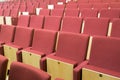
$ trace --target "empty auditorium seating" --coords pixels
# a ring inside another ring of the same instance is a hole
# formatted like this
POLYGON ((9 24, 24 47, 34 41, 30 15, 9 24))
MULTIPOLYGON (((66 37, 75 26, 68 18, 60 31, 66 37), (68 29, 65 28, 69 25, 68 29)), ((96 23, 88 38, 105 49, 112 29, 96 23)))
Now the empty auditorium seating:
POLYGON ((31 15, 30 20, 30 22, 29 27, 33 28, 40 29, 43 27, 44 20, 44 16, 40 15, 36 16, 38 15, 31 15))
POLYGON ((85 8, 80 10, 80 13, 79 17, 84 17, 82 18, 87 17, 98 17, 98 10, 96 9, 85 8))
POLYGON ((30 15, 36 14, 35 13, 35 7, 32 5, 28 5, 26 11, 27 13, 28 11, 30 15))
POLYGON ((17 26, 26 27, 30 26, 29 25, 30 16, 28 15, 22 15, 18 17, 18 21, 17 26))
POLYGON ((27 64, 31 65, 40 69, 41 67, 41 69, 46 70, 46 63, 45 65, 46 61, 46 60, 44 56, 54 52, 56 40, 57 33, 54 31, 45 30, 41 29, 43 30, 38 29, 40 30, 36 30, 35 29, 32 43, 32 47, 24 49, 22 52, 22 62, 27 64))
POLYGON ((63 9, 64 11, 65 5, 65 4, 60 5, 56 4, 55 5, 55 9, 63 9))
POLYGON ((113 19, 112 22, 112 27, 110 36, 113 37, 120 37, 120 30, 119 32, 120 26, 119 28, 120 23, 120 19, 113 19))
POLYGON ((6 80, 6 73, 8 60, 7 58, 1 55, 0 56, 0 80, 6 80))
POLYGON ((62 27, 61 31, 69 32, 80 33, 81 32, 82 22, 82 18, 74 17, 64 17, 62 23, 61 27, 62 27))
POLYGON ((11 10, 9 9, 4 9, 4 13, 3 16, 10 16, 11 10))
POLYGON ((56 31, 60 30, 61 18, 62 17, 56 16, 46 16, 45 18, 44 25, 44 29, 52 30, 56 31))
POLYGON ((10 65, 11 62, 14 61, 18 61, 16 60, 21 61, 21 57, 16 58, 18 57, 16 56, 22 56, 20 55, 19 54, 19 50, 23 49, 30 46, 31 44, 32 37, 33 33, 33 29, 21 27, 16 27, 14 39, 14 41, 10 43, 8 43, 4 45, 3 46, 4 50, 4 54, 7 58, 8 56, 9 61, 8 64, 9 62, 8 67, 9 70, 10 65))
POLYGON ((64 16, 68 16, 77 17, 79 16, 79 10, 77 9, 66 9, 64 13, 64 16))
POLYGON ((52 80, 53 80, 58 77, 59 78, 66 80, 80 80, 80 75, 79 73, 81 69, 80 67, 78 70, 77 65, 81 66, 86 63, 87 63, 86 61, 84 62, 86 55, 87 47, 89 36, 86 35, 76 34, 64 32, 60 32, 59 35, 57 47, 56 52, 55 51, 54 55, 51 55, 47 56, 47 71, 51 76, 52 80), (75 69, 76 67, 77 69, 77 70, 75 69))
POLYGON ((85 18, 84 22, 84 26, 81 28, 83 28, 81 33, 92 35, 106 36, 107 36, 108 29, 109 23, 109 19, 107 18, 85 18))
POLYGON ((103 37, 93 36, 92 41, 91 50, 89 54, 90 56, 88 57, 89 61, 88 60, 89 64, 84 66, 82 69, 82 80, 94 80, 98 79, 105 80, 103 79, 109 80, 107 79, 115 80, 119 80, 120 78, 120 63, 119 65, 120 57, 119 59, 120 53, 119 55, 120 51, 120 48, 119 50, 120 44, 120 39, 118 38, 107 37, 103 37))
POLYGON ((18 62, 14 62, 11 64, 9 78, 8 80, 50 80, 51 78, 49 74, 41 70, 31 66, 18 62))
POLYGON ((61 16, 62 17, 64 13, 64 10, 62 9, 53 9, 52 11, 51 9, 51 14, 49 15, 54 16, 61 16))
POLYGON ((112 19, 113 18, 119 18, 120 16, 120 10, 118 9, 113 9, 115 8, 111 9, 101 9, 100 12, 100 16, 98 17, 104 17, 112 19))
POLYGON ((2 9, 0 9, 0 16, 3 16, 4 12, 4 10, 2 9))

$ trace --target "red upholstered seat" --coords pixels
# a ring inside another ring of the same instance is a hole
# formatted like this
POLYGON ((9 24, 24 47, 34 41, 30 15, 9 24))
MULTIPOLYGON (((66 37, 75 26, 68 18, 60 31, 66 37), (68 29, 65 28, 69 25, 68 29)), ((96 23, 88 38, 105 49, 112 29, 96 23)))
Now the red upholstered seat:
POLYGON ((29 21, 30 17, 29 15, 22 15, 18 17, 18 21, 17 26, 26 27, 30 26, 29 25, 29 21))
POLYGON ((30 22, 29 27, 33 28, 40 29, 43 27, 44 20, 44 16, 40 16, 39 14, 39 16, 35 15, 32 15, 30 18, 30 22))
POLYGON ((23 63, 17 62, 13 62, 11 65, 10 69, 9 78, 8 80, 51 80, 51 78, 49 74, 39 69, 33 67, 25 64, 23 63))
POLYGON ((87 63, 85 60, 87 48, 88 44, 89 36, 85 35, 70 33, 64 32, 60 32, 59 34, 57 47, 56 51, 54 55, 51 55, 47 57, 47 72, 53 76, 50 76, 54 79, 58 77, 59 78, 66 80, 80 80, 80 73, 79 75, 81 68, 78 69, 77 67, 87 63), (77 69, 77 70, 75 69, 76 67, 77 69))
POLYGON ((80 33, 82 25, 82 18, 74 17, 64 17, 63 20, 62 24, 61 27, 62 25, 62 30, 61 31, 69 32, 80 33))
POLYGON ((61 16, 62 17, 64 13, 64 10, 62 9, 53 9, 52 11, 51 9, 51 14, 49 15, 54 16, 61 16))
POLYGON ((120 19, 114 19, 112 20, 112 24, 111 35, 109 36, 114 37, 120 37, 120 30, 119 32, 120 28, 120 25, 119 27, 120 23, 120 19))
POLYGON ((65 15, 63 16, 67 16, 78 17, 79 15, 79 10, 77 9, 66 9, 65 11, 65 15))
MULTIPOLYGON (((119 65, 120 57, 119 59, 120 53, 119 55, 120 51, 120 48, 119 50, 120 44, 120 39, 118 38, 107 37, 93 36, 91 48, 89 60, 89 64, 83 67, 83 69, 87 69, 89 70, 89 74, 87 75, 91 74, 93 74, 93 72, 97 74, 98 75, 97 78, 101 78, 101 79, 105 77, 107 78, 105 79, 111 79, 115 78, 119 80, 120 78, 120 63, 119 65), (102 76, 99 76, 100 75, 102 76)), ((86 79, 88 78, 84 78, 87 77, 89 78, 88 79, 89 80, 96 77, 95 74, 91 76, 91 79, 90 79, 90 75, 89 77, 88 76, 85 76, 86 74, 83 72, 84 77, 83 78, 86 79)))
POLYGON ((84 34, 95 35, 103 36, 107 36, 108 29, 109 23, 109 19, 107 18, 85 18, 84 28, 83 32, 84 34))
POLYGON ((52 30, 57 31, 59 31, 60 30, 61 18, 60 16, 46 16, 45 18, 44 25, 44 29, 52 30))

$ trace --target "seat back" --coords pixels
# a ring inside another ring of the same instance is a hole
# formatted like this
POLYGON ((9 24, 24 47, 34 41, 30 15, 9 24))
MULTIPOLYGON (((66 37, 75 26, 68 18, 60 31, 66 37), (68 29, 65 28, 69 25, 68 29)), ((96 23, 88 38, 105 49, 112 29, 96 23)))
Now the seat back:
POLYGON ((9 9, 4 9, 4 14, 2 15, 6 16, 10 16, 11 10, 9 9))
POLYGON ((92 65, 100 67, 107 69, 113 70, 119 72, 120 72, 120 63, 119 65, 120 57, 119 59, 120 53, 119 55, 120 51, 120 48, 119 50, 120 44, 120 39, 118 38, 107 37, 93 36, 91 49, 90 53, 89 64, 92 65))
POLYGON ((40 29, 43 27, 44 17, 45 16, 42 16, 32 15, 30 19, 30 23, 29 27, 40 29))
POLYGON ((8 60, 7 58, 1 55, 0 56, 0 80, 7 80, 5 79, 6 77, 6 73, 8 60))
POLYGON ((120 19, 114 19, 112 20, 112 24, 111 35, 109 36, 114 37, 120 37, 120 30, 119 32, 120 28, 120 25, 119 27, 120 23, 120 19))
POLYGON ((13 26, 6 25, 2 25, 0 28, 0 41, 5 42, 5 43, 12 42, 14 37, 15 27, 13 26))
POLYGON ((74 17, 64 17, 63 20, 61 27, 62 25, 62 31, 70 32, 79 33, 80 33, 82 25, 82 18, 74 17))
POLYGON ((87 17, 98 17, 98 10, 96 9, 84 8, 85 9, 81 9, 80 12, 80 17, 84 17, 82 18, 87 17))
POLYGON ((32 49, 35 50, 42 52, 46 54, 48 54, 54 52, 55 45, 56 41, 57 32, 53 31, 45 30, 35 30, 32 44, 32 49))
POLYGON ((41 70, 26 64, 18 62, 14 62, 11 64, 9 78, 8 80, 50 80, 50 75, 45 72, 41 70))
POLYGON ((14 40, 14 42, 13 43, 24 48, 30 46, 31 44, 33 32, 33 29, 29 28, 20 27, 16 27, 15 35, 14 40))
POLYGON ((10 16, 14 17, 18 17, 18 11, 19 13, 18 9, 12 9, 11 12, 10 16))
POLYGON ((79 10, 77 9, 66 9, 65 12, 65 16, 67 16, 78 17, 79 15, 79 10))
POLYGON ((18 21, 17 26, 19 26, 28 27, 29 23, 30 16, 28 15, 22 15, 18 17, 18 21))
POLYGON ((61 16, 62 17, 64 12, 63 9, 53 9, 52 11, 51 9, 51 14, 49 15, 54 16, 61 16))
POLYGON ((61 18, 62 17, 56 16, 46 16, 45 19, 44 25, 44 29, 53 30, 57 31, 60 30, 61 18))
POLYGON ((41 9, 39 13, 39 15, 48 16, 49 16, 50 12, 50 10, 48 9, 41 9))
POLYGON ((109 19, 107 18, 85 18, 84 28, 83 32, 84 34, 95 35, 107 36, 108 29, 109 23, 109 19))
POLYGON ((60 32, 59 35, 58 42, 57 46, 56 55, 57 56, 71 60, 75 61, 79 64, 80 63, 84 61, 82 60, 85 60, 88 43, 89 37, 88 35, 77 34, 64 32, 60 32))
POLYGON ((120 10, 118 9, 101 9, 100 12, 100 17, 111 18, 109 19, 115 18, 119 18, 120 16, 120 10))

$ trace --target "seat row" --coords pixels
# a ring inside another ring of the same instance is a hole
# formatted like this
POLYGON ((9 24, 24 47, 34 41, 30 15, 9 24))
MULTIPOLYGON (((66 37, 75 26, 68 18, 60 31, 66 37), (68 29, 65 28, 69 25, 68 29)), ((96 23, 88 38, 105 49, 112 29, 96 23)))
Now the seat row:
POLYGON ((44 29, 56 31, 61 31, 68 32, 79 33, 93 35, 107 36, 116 37, 120 37, 119 29, 120 27, 119 28, 120 23, 120 19, 119 18, 115 18, 110 21, 110 19, 106 18, 84 18, 84 19, 76 17, 63 17, 63 20, 61 17, 55 16, 45 16, 47 17, 42 16, 38 16, 32 15, 34 16, 19 16, 17 26, 21 27, 25 27, 37 29, 44 29))
MULTIPOLYGON (((5 42, 1 44, 1 51, 4 51, 4 56, 5 56, 9 59, 8 66, 8 71, 10 68, 10 64, 14 61, 19 61, 23 63, 28 64, 40 69, 47 71, 51 76, 52 80, 56 78, 60 78, 66 80, 80 80, 84 80, 88 79, 89 80, 93 80, 94 76, 97 80, 97 78, 101 78, 104 79, 104 77, 102 78, 101 75, 104 76, 108 79, 116 80, 120 80, 120 71, 119 67, 120 67, 119 63, 120 57, 119 59, 120 53, 119 55, 120 49, 119 50, 120 44, 120 39, 118 38, 109 37, 101 36, 94 36, 90 37, 89 35, 79 34, 64 32, 60 32, 58 33, 54 31, 43 30, 37 29, 39 30, 34 30, 34 35, 33 33, 33 29, 22 27, 16 27, 15 34, 13 31, 14 37, 13 42, 5 42), (92 77, 88 75, 90 75, 91 73, 92 77), (81 72, 82 69, 82 74, 81 72)), ((5 35, 9 35, 8 37, 10 37, 10 34, 9 34, 10 30, 11 29, 8 29, 9 31, 5 31, 8 33, 5 35)), ((12 28, 13 27, 8 27, 8 28, 12 28)))

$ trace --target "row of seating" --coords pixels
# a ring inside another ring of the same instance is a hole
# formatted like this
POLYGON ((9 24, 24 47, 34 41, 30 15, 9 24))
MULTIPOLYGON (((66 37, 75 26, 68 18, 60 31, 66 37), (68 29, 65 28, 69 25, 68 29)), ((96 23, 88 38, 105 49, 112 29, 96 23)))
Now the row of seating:
MULTIPOLYGON (((60 78, 66 80, 80 80, 80 78, 83 78, 83 80, 90 79, 92 79, 92 77, 88 77, 87 73, 83 73, 81 73, 81 69, 82 70, 90 69, 89 71, 87 70, 90 73, 88 74, 92 74, 90 70, 94 70, 92 72, 97 71, 96 75, 100 75, 99 74, 109 77, 115 76, 115 79, 118 80, 120 79, 119 72, 120 71, 119 68, 120 67, 119 62, 119 56, 120 48, 119 50, 120 44, 120 39, 118 38, 108 37, 98 36, 94 36, 89 38, 89 35, 78 34, 63 32, 59 32, 57 37, 57 32, 45 30, 35 30, 33 35, 32 36, 33 30, 33 29, 21 27, 16 27, 16 30, 14 34, 14 41, 9 43, 3 44, 4 54, 9 60, 8 65, 8 69, 10 69, 10 64, 14 61, 20 61, 26 64, 27 64, 31 65, 40 69, 40 68, 48 72, 51 76, 52 80, 53 80, 56 78, 60 78), (90 66, 94 66, 96 68, 94 68, 90 66), (33 40, 30 39, 32 39, 31 37, 33 36, 33 40), (56 46, 55 48, 55 43, 57 43, 56 46), (110 59, 114 57, 114 59, 110 59), (81 76, 81 74, 83 75, 85 76, 81 76), (114 67, 112 66, 113 64, 114 66, 114 67), (85 64, 85 68, 84 66, 85 64)), ((99 76, 95 76, 98 78, 99 78, 99 76)))
POLYGON ((37 16, 33 15, 31 16, 19 16, 18 21, 18 22, 17 26, 21 27, 25 27, 37 29, 45 29, 57 31, 63 31, 68 32, 79 33, 93 35, 109 36, 114 37, 120 37, 119 34, 120 36, 119 30, 120 20, 119 18, 115 18, 110 21, 110 19, 106 18, 83 18, 85 19, 74 17, 63 17, 63 20, 61 17, 55 16, 45 16, 47 17, 41 16, 37 16))

